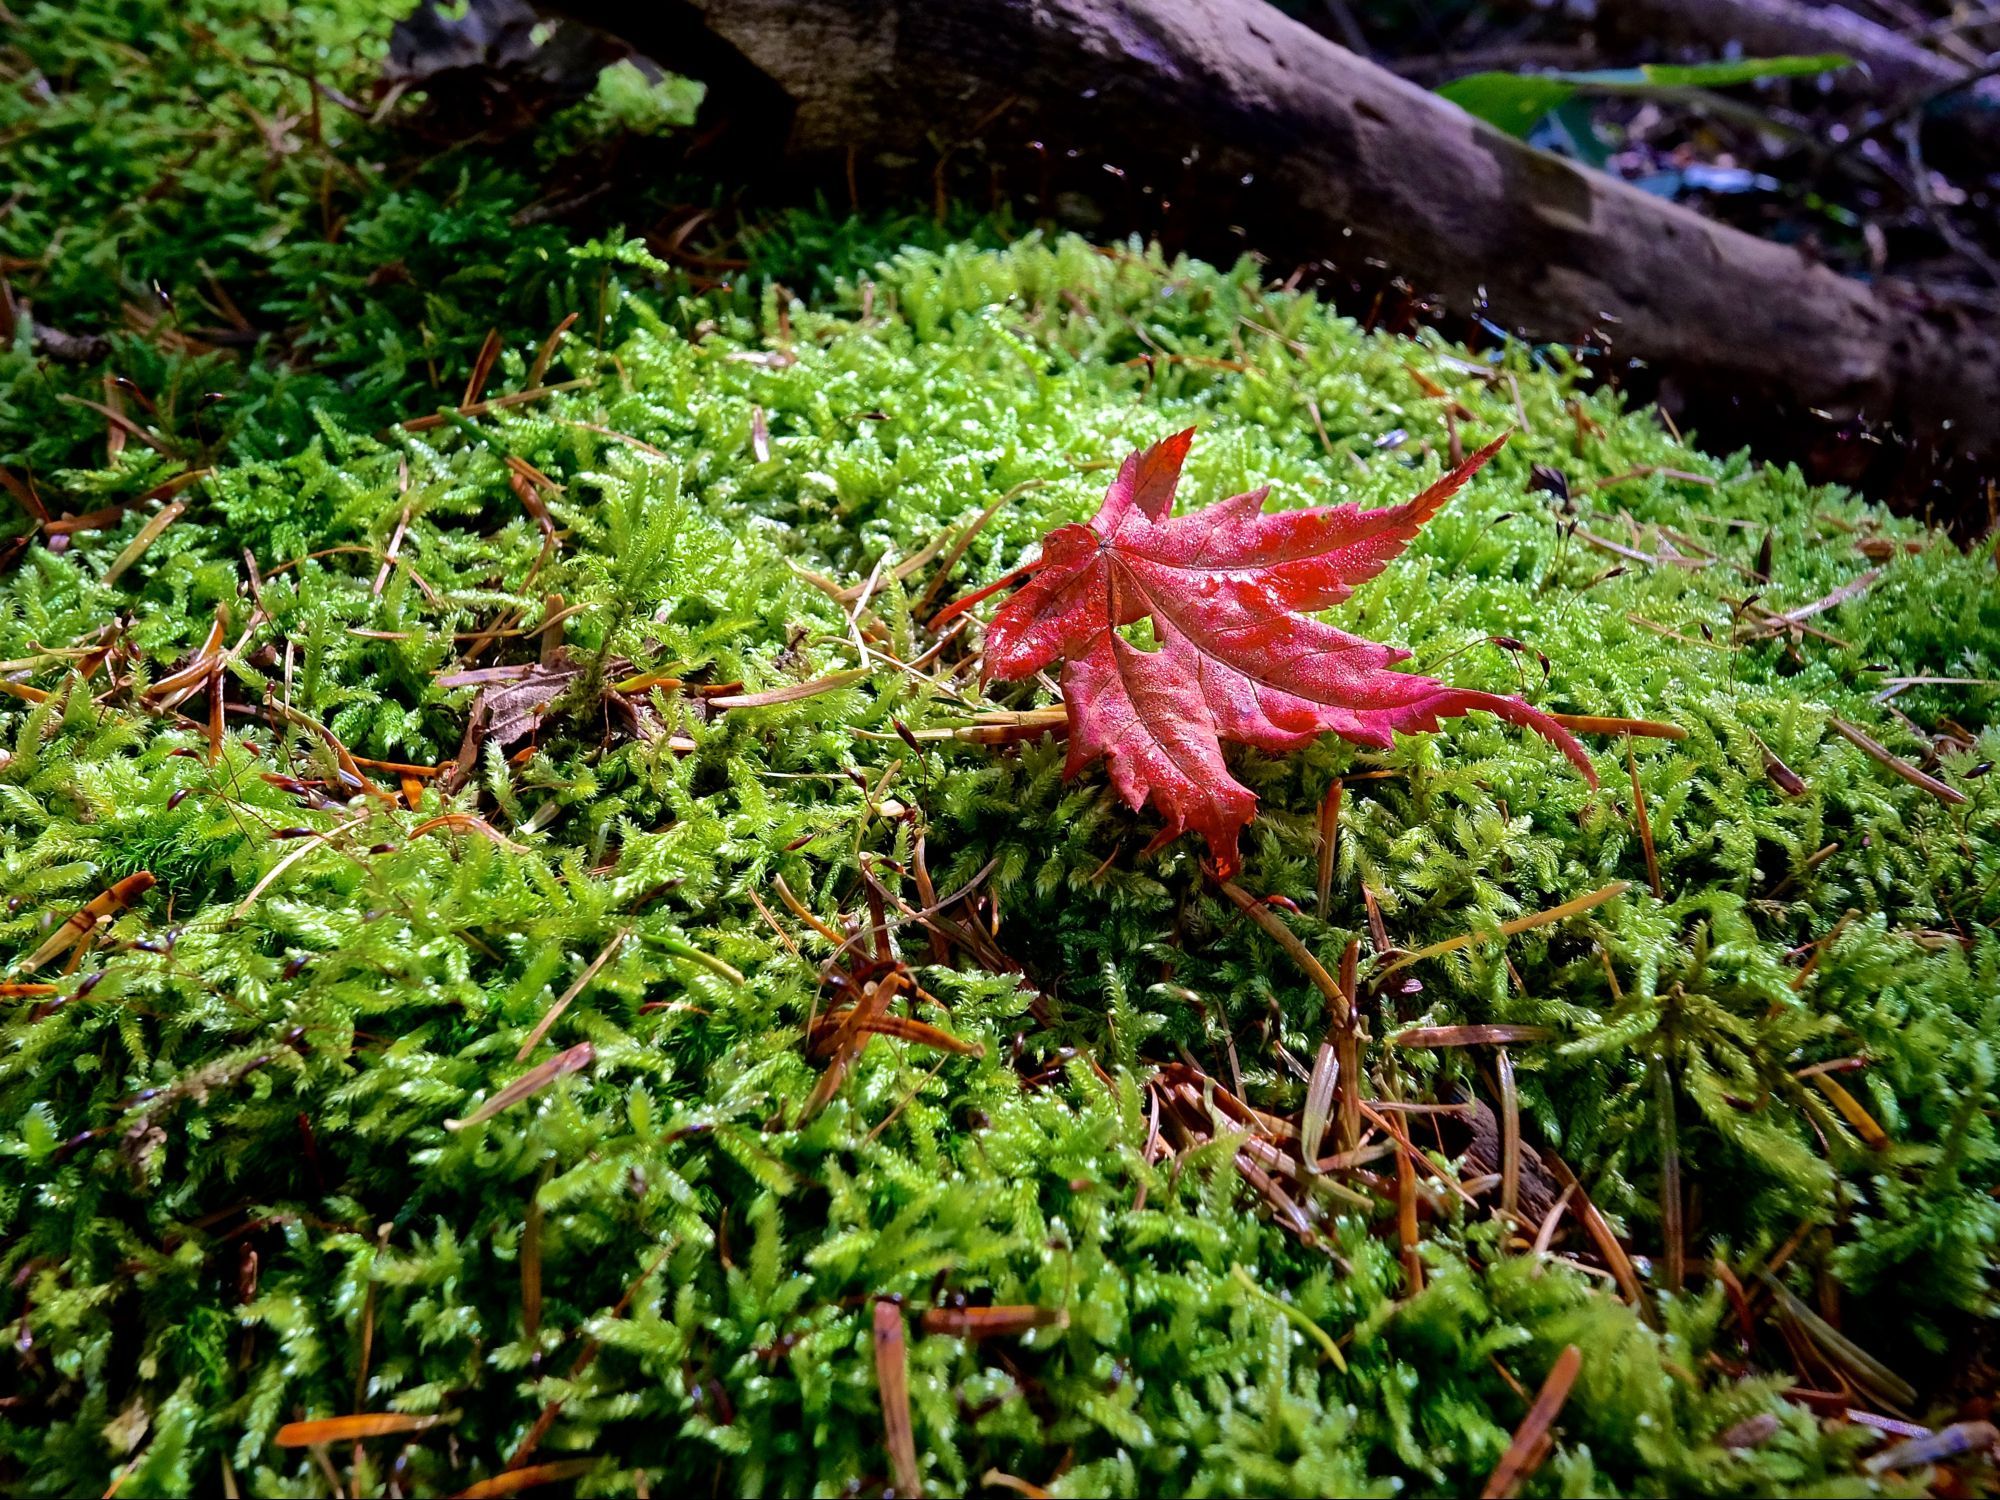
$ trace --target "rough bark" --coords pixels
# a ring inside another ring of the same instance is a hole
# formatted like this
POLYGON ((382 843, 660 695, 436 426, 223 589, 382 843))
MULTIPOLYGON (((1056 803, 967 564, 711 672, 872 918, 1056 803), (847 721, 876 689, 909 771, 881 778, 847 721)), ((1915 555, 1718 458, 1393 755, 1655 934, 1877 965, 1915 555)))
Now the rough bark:
POLYGON ((671 67, 700 52, 774 82, 791 107, 771 120, 789 156, 840 170, 855 159, 923 164, 979 147, 1001 162, 1077 147, 1185 213, 1243 227, 1251 244, 1275 257, 1381 262, 1461 312, 1475 309, 1542 341, 1610 340, 1617 352, 1693 380, 1890 424, 1917 436, 1983 447, 2000 404, 2000 341, 1993 327, 1839 275, 1800 256, 1517 142, 1254 0, 674 0, 644 6, 565 0, 565 11, 613 31, 671 67))

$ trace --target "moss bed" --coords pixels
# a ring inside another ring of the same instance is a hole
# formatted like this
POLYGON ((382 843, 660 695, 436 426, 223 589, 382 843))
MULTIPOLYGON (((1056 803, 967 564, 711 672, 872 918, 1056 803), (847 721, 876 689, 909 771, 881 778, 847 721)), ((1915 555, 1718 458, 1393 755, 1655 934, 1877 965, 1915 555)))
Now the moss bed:
POLYGON ((1922 1491, 1938 1471, 1865 1466, 1886 1435, 1852 1411, 1940 1423, 1983 1412, 2000 1171, 1994 1121, 2000 859, 1994 562, 1793 474, 1711 454, 1579 381, 1557 352, 1381 338, 1263 273, 982 226, 798 213, 764 218, 731 285, 530 213, 550 172, 638 129, 631 98, 604 92, 502 150, 430 148, 356 113, 387 36, 381 5, 89 0, 22 10, 0 53, 1 254, 21 315, 0 367, 0 767, 0 1486, 17 1493, 448 1494, 520 1464, 578 1494, 876 1493, 894 1482, 875 1347, 879 1299, 900 1298, 915 1464, 928 1492, 1456 1494, 1483 1485, 1567 1345, 1581 1369, 1526 1495, 1922 1491), (927 660, 937 602, 1006 573, 1053 525, 1087 516, 1125 452, 1192 423, 1191 504, 1268 482, 1276 505, 1404 499, 1440 471, 1451 405, 1466 443, 1518 428, 1501 457, 1337 617, 1451 678, 1564 712, 1671 723, 1685 739, 1594 737, 1595 793, 1545 745, 1482 716, 1369 753, 1330 738, 1288 758, 1231 752, 1261 803, 1237 881, 1329 968, 1357 938, 1371 1099, 1503 1106, 1493 1049, 1394 1046, 1408 1026, 1544 1027, 1510 1049, 1522 1141, 1568 1167, 1633 1264, 1634 1306, 1575 1192, 1537 1250, 1453 1116, 1409 1115, 1422 1291, 1412 1293, 1393 1155, 1270 1195, 1236 1164, 1247 1137, 1217 1088, 1298 1123, 1328 1004, 1289 954, 1220 896, 1191 839, 1141 857, 1154 829, 1045 735, 995 745, 949 730, 1051 701, 1036 682, 981 693, 967 631, 927 660), (826 1064, 805 1045, 863 946, 813 929, 871 928, 871 894, 924 996, 913 1013, 981 1051, 878 1036, 822 1110, 802 1119, 826 1064), (356 1413, 439 1418, 435 1426, 327 1446, 280 1446, 282 1424, 356 1413), (987 1303, 1049 1309, 1046 1326, 975 1341, 923 1317, 987 1303), (1209 1131, 1155 1125, 1162 1067, 1208 1080, 1209 1131), (488 327, 499 350, 483 395, 546 394, 414 425, 458 403, 488 327), (34 351, 35 323, 111 339, 105 359, 61 362, 34 351), (718 708, 716 685, 751 695, 865 667, 809 698, 718 708), (1623 895, 1506 938, 1498 927, 1621 882, 1623 895), (1911 783, 1832 727, 1838 719, 1964 799, 1911 783), (1318 812, 1334 779, 1345 786, 1324 906, 1318 812), (76 911, 113 889, 88 937, 31 966, 76 911), (1387 955, 1470 933, 1478 940, 1385 976, 1387 955), (944 581, 936 548, 1001 501, 944 581))

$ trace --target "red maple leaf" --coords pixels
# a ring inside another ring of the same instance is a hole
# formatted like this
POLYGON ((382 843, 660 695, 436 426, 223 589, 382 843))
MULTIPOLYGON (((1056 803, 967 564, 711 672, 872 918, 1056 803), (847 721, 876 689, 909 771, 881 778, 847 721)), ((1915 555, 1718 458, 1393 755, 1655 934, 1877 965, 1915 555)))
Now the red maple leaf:
POLYGON ((1341 602, 1403 550, 1425 522, 1503 445, 1498 438, 1406 504, 1370 512, 1346 505, 1263 515, 1264 488, 1174 519, 1174 494, 1193 434, 1191 428, 1127 458, 1093 520, 1049 532, 1031 579, 998 613, 986 636, 987 677, 1025 678, 1061 658, 1071 776, 1104 755, 1114 787, 1136 811, 1151 797, 1168 821, 1154 847, 1191 828, 1205 835, 1222 874, 1236 868, 1238 832, 1253 816, 1257 798, 1229 775, 1220 746, 1225 739, 1285 752, 1329 730, 1359 744, 1388 748, 1394 731, 1434 730, 1441 719, 1480 709, 1535 730, 1559 746, 1595 787, 1597 778, 1584 750, 1559 723, 1517 698, 1455 688, 1430 678, 1389 670, 1410 653, 1338 630, 1309 614, 1341 602), (1150 617, 1160 649, 1144 651, 1122 637, 1119 627, 1150 617))

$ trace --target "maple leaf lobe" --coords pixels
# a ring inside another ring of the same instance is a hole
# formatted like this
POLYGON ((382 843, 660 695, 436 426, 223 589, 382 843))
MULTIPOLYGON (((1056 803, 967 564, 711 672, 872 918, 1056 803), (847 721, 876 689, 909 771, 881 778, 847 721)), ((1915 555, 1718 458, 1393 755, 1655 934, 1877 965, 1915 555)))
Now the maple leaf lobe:
POLYGON ((1237 835, 1254 812, 1255 796, 1230 777, 1220 751, 1224 738, 1276 751, 1295 749, 1329 730, 1360 744, 1387 748, 1396 731, 1433 730, 1442 719, 1481 709, 1549 737, 1595 786, 1596 775, 1580 745, 1555 721, 1519 699, 1467 690, 1390 668, 1409 653, 1329 626, 1309 614, 1348 599, 1356 585, 1376 576, 1506 440, 1503 434, 1403 505, 1365 512, 1352 504, 1265 515, 1263 489, 1175 518, 1174 495, 1193 429, 1127 457, 1092 522, 1051 531, 1033 576, 998 612, 987 634, 986 676, 1023 678, 1062 658, 1072 776, 1102 755, 1116 790, 1135 810, 1151 799, 1166 818, 1163 840, 1189 828, 1204 834, 1225 874, 1235 867, 1237 835), (1150 617, 1161 649, 1145 652, 1121 638, 1121 626, 1150 617))

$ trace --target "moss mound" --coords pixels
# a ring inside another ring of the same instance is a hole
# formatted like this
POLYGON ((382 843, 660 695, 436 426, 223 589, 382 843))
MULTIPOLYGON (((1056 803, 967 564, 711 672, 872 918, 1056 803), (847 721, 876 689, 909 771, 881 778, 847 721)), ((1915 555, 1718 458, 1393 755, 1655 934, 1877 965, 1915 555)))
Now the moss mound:
POLYGON ((0 1478, 26 1492, 453 1493, 518 1459, 588 1493, 870 1493, 892 1482, 874 1337, 877 1298, 902 1298, 915 1465, 929 1490, 1022 1480, 1058 1493, 1455 1493, 1482 1485, 1566 1345, 1582 1371, 1529 1493, 1861 1492, 1871 1427, 1821 1418, 1849 1407, 1949 1416, 1991 1310, 2000 794, 1986 776, 2000 623, 1990 563, 1792 475, 1708 455, 1576 381, 1557 355, 1376 338, 1312 297, 1144 250, 797 215, 766 227, 748 277, 708 290, 631 241, 523 223, 536 160, 614 131, 599 100, 560 118, 526 154, 420 153, 308 89, 361 90, 380 8, 91 4, 24 15, 0 126, 23 198, 0 226, 17 294, 34 298, 0 361, 0 447, 21 507, 0 550, 0 1240, 0 1478), (1520 429, 1498 461, 1338 617, 1460 680, 1564 712, 1670 722, 1683 740, 1597 738, 1596 794, 1542 744, 1480 718, 1372 755, 1330 739, 1292 757, 1231 756, 1262 802, 1239 879, 1330 966, 1359 939, 1372 1098, 1504 1102, 1491 1049, 1392 1046, 1406 1025, 1543 1027, 1510 1055, 1524 1142, 1566 1164, 1637 1259, 1631 1307, 1572 1193, 1539 1252, 1450 1117, 1417 1115, 1420 1293, 1399 1243, 1396 1160, 1264 1191, 1227 1094, 1296 1122, 1328 1018, 1320 991, 1205 879, 1190 840, 1141 858, 1152 829, 1045 737, 996 746, 954 730, 1049 701, 1036 683, 983 698, 963 635, 933 654, 935 601, 1004 574, 1053 525, 1086 517, 1124 452, 1193 423, 1192 502, 1269 482, 1277 504, 1399 501, 1437 473, 1450 419, 1469 438, 1520 429), (821 1110, 808 1032, 866 973, 874 904, 921 994, 911 1013, 979 1050, 877 1037, 821 1110), (282 1424, 358 1412, 438 1419, 435 1426, 326 1447, 280 1446, 282 1424), (975 1341, 922 1316, 992 1303, 1061 1313, 1042 1327, 975 1341), (1160 1123, 1161 1067, 1210 1078, 1207 1131, 1160 1123), (38 356, 34 321, 95 333, 125 318, 102 365, 38 356), (1499 926, 1624 881, 1631 889, 1577 916, 1501 938, 1499 926), (1318 808, 1344 780, 1329 900, 1319 904, 1318 808), (1834 722, 1930 767, 1957 801, 1895 774, 1834 722), (489 325, 500 353, 474 413, 452 409, 489 325), (1485 933, 1374 985, 1386 952, 1485 933))

